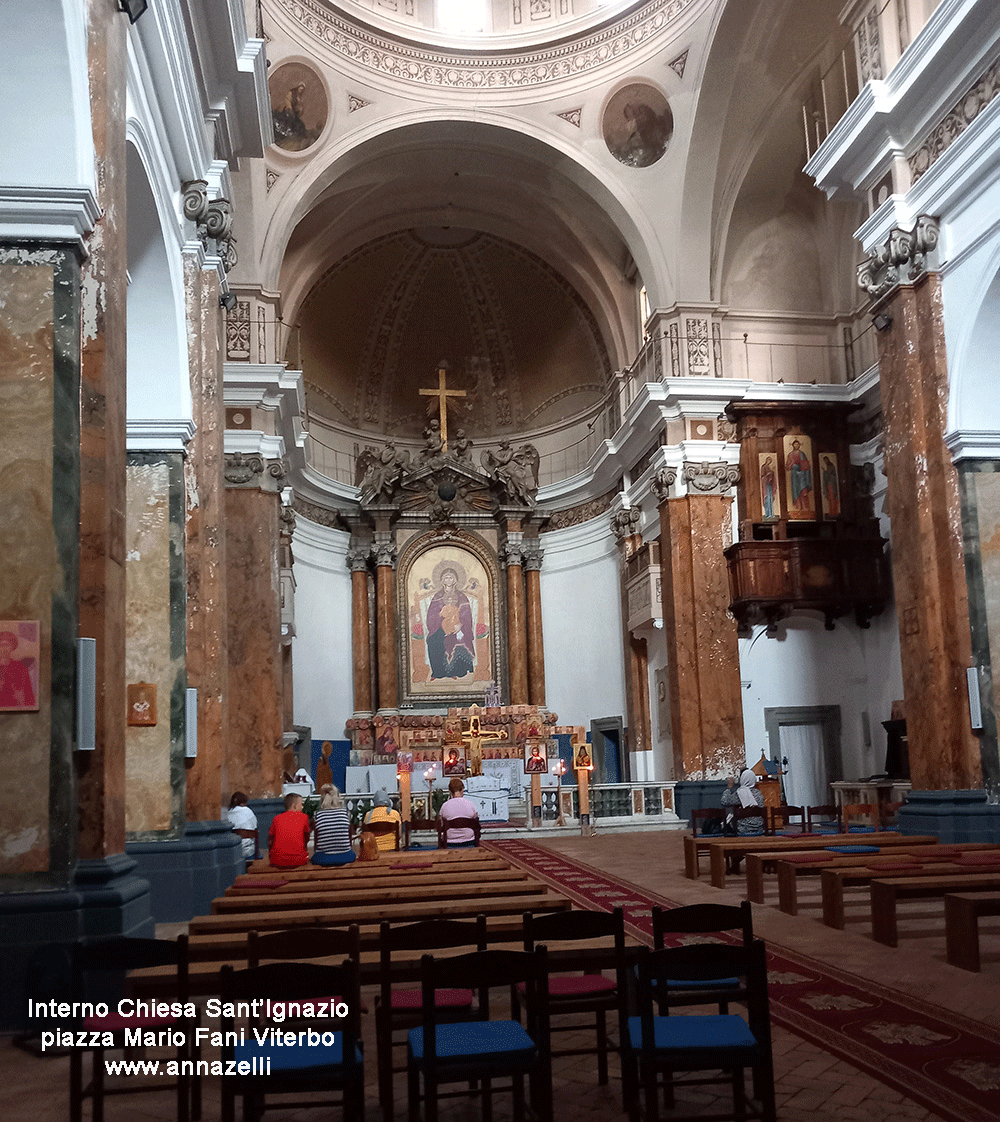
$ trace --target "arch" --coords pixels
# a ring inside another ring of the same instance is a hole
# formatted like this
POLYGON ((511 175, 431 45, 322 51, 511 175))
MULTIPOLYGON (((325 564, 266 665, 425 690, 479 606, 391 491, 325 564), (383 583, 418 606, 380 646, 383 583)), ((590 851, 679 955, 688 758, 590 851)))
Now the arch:
POLYGON ((637 200, 588 153, 535 125, 519 121, 516 126, 500 112, 451 107, 417 111, 375 124, 334 144, 327 163, 316 161, 296 174, 293 192, 279 202, 266 231, 260 257, 265 287, 283 291, 288 318, 321 268, 370 238, 416 224, 439 225, 446 211, 448 223, 493 233, 545 256, 577 288, 602 323, 612 351, 628 360, 637 343, 628 324, 635 311, 624 314, 614 281, 621 283, 626 252, 633 258, 654 303, 670 288, 670 278, 657 233, 637 200), (432 147, 461 154, 464 167, 472 169, 464 196, 461 183, 451 210, 447 210, 448 199, 424 200, 409 210, 399 202, 406 183, 393 182, 390 206, 381 204, 378 176, 366 173, 393 160, 411 167, 432 147), (332 221, 315 230, 323 242, 309 241, 308 271, 304 254, 296 254, 295 231, 328 203, 332 221), (473 174, 485 183, 490 165, 503 169, 517 166, 520 174, 503 176, 503 191, 470 188, 473 174), (510 191, 515 181, 523 185, 513 200, 510 191), (593 239, 589 245, 580 234, 583 227, 593 239))
POLYGON ((7 183, 53 186, 83 186, 95 189, 85 7, 76 0, 36 0, 32 3, 4 6, 4 64, 0 71, 0 98, 9 111, 5 115, 4 150, 13 158, 5 161, 4 179, 7 183))
POLYGON ((130 122, 126 152, 126 232, 129 282, 127 300, 127 415, 130 420, 171 420, 191 418, 191 404, 185 303, 180 257, 164 233, 171 228, 159 208, 141 148, 144 135, 134 122, 130 122))
POLYGON ((996 356, 1000 351, 1000 234, 995 233, 986 247, 945 279, 944 299, 946 332, 956 340, 949 363, 950 381, 947 421, 947 433, 1000 433, 1000 404, 996 391, 996 356))

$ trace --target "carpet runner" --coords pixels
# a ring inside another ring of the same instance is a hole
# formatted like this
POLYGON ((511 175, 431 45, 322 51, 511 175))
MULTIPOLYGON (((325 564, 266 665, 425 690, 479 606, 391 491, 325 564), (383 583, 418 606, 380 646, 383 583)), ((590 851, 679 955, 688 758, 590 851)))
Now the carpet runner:
MULTIPOLYGON (((787 949, 768 949, 768 978, 772 1021, 863 1070, 950 1122, 996 1122, 1000 1115, 1000 1034, 968 1019, 913 999, 787 949)), ((501 839, 483 844, 557 888, 585 908, 609 910, 621 905, 630 931, 649 946, 652 940, 651 905, 674 907, 678 904, 599 870, 520 839, 501 839)))

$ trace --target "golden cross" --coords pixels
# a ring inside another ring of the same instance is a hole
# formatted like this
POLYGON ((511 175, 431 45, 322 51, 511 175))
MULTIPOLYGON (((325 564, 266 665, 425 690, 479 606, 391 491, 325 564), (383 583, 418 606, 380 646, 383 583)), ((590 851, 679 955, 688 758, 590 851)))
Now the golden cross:
POLYGON ((446 376, 448 368, 448 364, 442 360, 438 367, 439 384, 437 389, 420 389, 419 393, 424 396, 438 397, 440 416, 440 430, 442 441, 442 452, 447 453, 447 397, 465 397, 467 392, 460 390, 446 389, 446 376))

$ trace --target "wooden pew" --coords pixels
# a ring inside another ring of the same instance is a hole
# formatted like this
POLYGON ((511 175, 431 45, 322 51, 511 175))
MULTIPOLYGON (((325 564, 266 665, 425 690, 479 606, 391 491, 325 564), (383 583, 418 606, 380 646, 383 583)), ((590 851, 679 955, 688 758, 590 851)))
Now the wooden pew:
POLYGON ((716 840, 708 843, 708 848, 712 886, 724 889, 726 881, 727 857, 737 863, 750 852, 774 855, 811 850, 822 850, 832 845, 876 844, 880 847, 936 843, 937 837, 930 835, 905 837, 895 832, 882 832, 875 834, 808 835, 791 837, 762 836, 716 840))
POLYGON ((414 871, 428 868, 445 869, 450 866, 508 867, 509 863, 500 855, 487 849, 472 850, 390 851, 382 854, 378 860, 369 862, 358 861, 345 866, 327 867, 308 864, 291 868, 272 867, 266 860, 259 860, 252 863, 245 876, 317 878, 408 874, 414 871))
POLYGON ((1000 916, 1000 891, 949 893, 944 896, 946 944, 947 960, 950 964, 969 971, 980 972, 981 966, 978 919, 983 916, 1000 916))
MULTIPOLYGON (((879 868, 886 865, 885 875, 893 875, 893 866, 904 863, 928 868, 928 872, 936 872, 936 865, 951 862, 968 854, 985 850, 995 850, 1000 865, 1000 847, 984 843, 977 843, 962 847, 949 845, 899 846, 878 853, 864 854, 829 854, 826 861, 817 854, 787 855, 782 860, 763 858, 759 855, 748 854, 746 859, 748 887, 751 881, 751 864, 758 868, 765 862, 774 864, 778 885, 779 909, 787 914, 797 914, 797 895, 798 877, 819 876, 824 868, 879 868)), ((761 882, 759 902, 763 903, 763 886, 761 882)), ((911 870, 899 870, 908 874, 911 870)))
POLYGON ((393 878, 378 877, 364 878, 276 878, 285 882, 266 888, 269 878, 238 878, 223 894, 227 898, 291 895, 311 892, 329 894, 353 891, 357 886, 394 885, 413 892, 428 886, 482 883, 486 881, 492 884, 519 882, 531 879, 527 871, 506 865, 493 867, 458 868, 445 874, 431 870, 418 870, 393 878))
POLYGON ((989 890, 1000 889, 1000 872, 988 873, 901 878, 894 878, 872 881, 870 885, 872 932, 874 940, 889 946, 898 946, 897 902, 901 899, 930 899, 942 897, 950 893, 980 889, 989 890))

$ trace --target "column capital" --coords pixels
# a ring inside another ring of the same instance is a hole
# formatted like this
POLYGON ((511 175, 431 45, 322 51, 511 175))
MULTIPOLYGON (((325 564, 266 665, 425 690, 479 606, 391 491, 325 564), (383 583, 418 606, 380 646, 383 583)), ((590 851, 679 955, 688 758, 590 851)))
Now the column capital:
POLYGON ((397 548, 394 542, 379 542, 372 549, 372 556, 375 562, 376 567, 390 567, 394 568, 398 554, 397 548))
POLYGON ((700 463, 686 462, 682 469, 682 478, 690 493, 705 495, 726 495, 729 491, 740 480, 740 467, 723 461, 700 463))
POLYGON ((674 467, 664 467, 656 471, 651 483, 652 489, 658 502, 662 504, 670 497, 670 491, 676 482, 677 472, 674 467))
POLYGON ((891 230, 887 240, 857 266, 857 283, 873 300, 877 300, 902 283, 918 281, 928 270, 927 256, 937 246, 939 237, 939 224, 936 218, 926 215, 919 215, 911 232, 896 227, 891 230))
POLYGON ((346 563, 352 572, 366 572, 368 568, 368 562, 371 555, 371 548, 366 546, 347 549, 346 558, 346 563))
POLYGON ((528 548, 523 551, 524 558, 523 563, 527 571, 540 571, 543 562, 544 552, 541 548, 528 548))
POLYGON ((638 508, 624 508, 613 513, 610 520, 610 525, 619 545, 625 543, 628 538, 638 533, 641 519, 641 514, 638 508))
POLYGON ((500 556, 501 564, 505 566, 520 566, 524 565, 526 557, 526 550, 520 542, 515 542, 511 541, 504 544, 500 551, 500 556))

